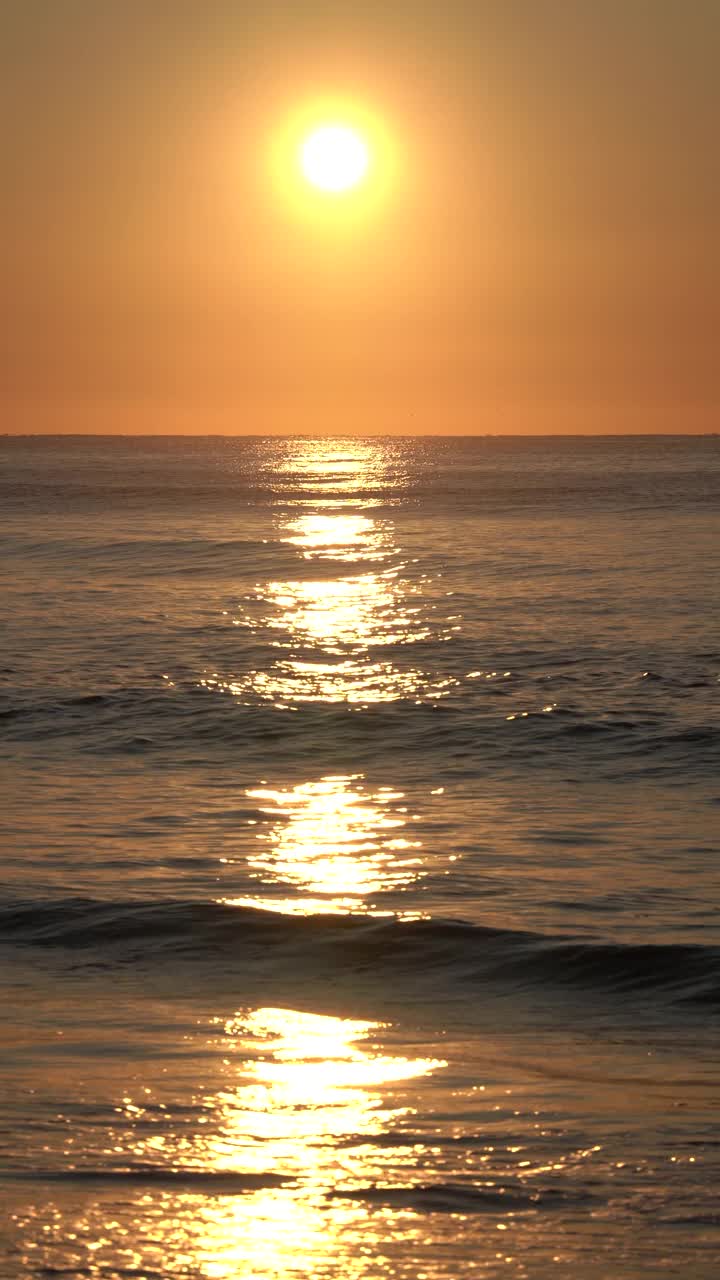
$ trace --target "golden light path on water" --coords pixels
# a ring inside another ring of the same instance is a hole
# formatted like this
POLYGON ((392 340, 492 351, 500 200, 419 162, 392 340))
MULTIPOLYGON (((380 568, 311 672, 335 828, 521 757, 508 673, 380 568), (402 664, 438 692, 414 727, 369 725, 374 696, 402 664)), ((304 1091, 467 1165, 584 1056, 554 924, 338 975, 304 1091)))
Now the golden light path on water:
MULTIPOLYGON (((416 1213, 343 1197, 352 1187, 382 1186, 389 1166, 395 1179, 418 1168, 425 1146, 387 1143, 388 1132, 413 1110, 403 1086, 447 1065, 442 1059, 390 1055, 377 1047, 383 1024, 286 1009, 264 1008, 239 1014, 221 1024, 222 1051, 231 1082, 201 1101, 213 1129, 183 1153, 183 1163, 206 1170, 288 1178, 288 1185, 263 1187, 239 1196, 185 1197, 179 1211, 193 1213, 192 1262, 208 1280, 228 1280, 233 1276, 341 1275, 360 1278, 381 1261, 382 1241, 417 1236, 416 1213)), ((408 578, 390 519, 371 513, 393 490, 381 446, 366 443, 298 442, 289 448, 276 476, 279 541, 295 551, 308 571, 262 583, 242 601, 231 622, 282 655, 247 675, 206 674, 201 684, 251 705, 259 700, 290 712, 303 703, 348 704, 357 710, 401 699, 433 702, 446 695, 451 681, 433 680, 412 664, 398 665, 391 651, 448 632, 421 605, 422 575, 408 578)), ((223 899, 233 905, 307 915, 359 913, 385 915, 375 900, 382 892, 403 892, 423 876, 420 840, 415 839, 403 793, 389 786, 369 787, 360 774, 336 774, 282 787, 256 786, 244 794, 256 804, 256 851, 241 859, 248 874, 258 882, 258 895, 223 899)), ((161 1134, 136 1153, 142 1160, 165 1155, 161 1134)), ((176 1233, 179 1222, 170 1220, 165 1229, 176 1233)))
MULTIPOLYGON (((240 1195, 223 1195, 220 1187, 211 1195, 185 1194, 166 1199, 153 1219, 153 1234, 170 1249, 191 1244, 193 1273, 212 1280, 234 1277, 328 1274, 324 1267, 335 1260, 348 1277, 364 1275, 376 1244, 392 1229, 395 1240, 415 1214, 388 1208, 374 1214, 360 1201, 331 1197, 339 1183, 344 1193, 369 1184, 383 1185, 386 1162, 391 1161, 395 1176, 405 1166, 409 1174, 422 1158, 424 1145, 379 1147, 371 1140, 411 1113, 402 1091, 403 1082, 415 1081, 447 1065, 443 1059, 399 1056, 382 1052, 375 1042, 384 1029, 383 1024, 271 1007, 242 1011, 227 1020, 216 1019, 216 1033, 207 1050, 222 1052, 226 1081, 216 1093, 193 1100, 202 1106, 207 1125, 188 1140, 161 1133, 133 1144, 133 1159, 175 1165, 180 1155, 184 1168, 207 1174, 282 1178, 285 1184, 259 1186, 240 1195), (400 1100, 385 1095, 398 1088, 400 1100)), ((124 1097, 124 1115, 134 1126, 142 1120, 145 1098, 124 1097)))
POLYGON ((364 560, 382 560, 391 548, 390 529, 367 516, 336 511, 331 514, 303 514, 288 522, 286 527, 289 535, 284 541, 299 548, 307 558, 334 559, 353 562, 361 555, 364 560))
POLYGON ((344 703, 357 710, 402 699, 434 703, 447 696, 456 680, 434 677, 409 662, 399 665, 393 652, 420 641, 449 639, 458 626, 432 615, 437 607, 422 600, 428 577, 417 571, 410 577, 396 542, 392 520, 368 514, 381 503, 391 503, 397 481, 388 464, 382 444, 366 442, 301 441, 291 446, 275 473, 280 542, 297 550, 308 571, 295 577, 258 583, 254 592, 244 598, 230 621, 273 649, 283 649, 284 655, 249 673, 234 676, 219 672, 206 672, 200 682, 205 689, 226 693, 249 705, 262 701, 289 712, 306 703, 344 703))
POLYGON ((326 654, 342 655, 348 651, 360 652, 374 645, 408 643, 414 640, 427 638, 430 633, 418 623, 419 606, 411 607, 399 599, 394 570, 379 574, 367 574, 326 581, 305 581, 268 584, 267 600, 278 609, 277 615, 268 619, 268 627, 284 632, 291 639, 272 642, 285 648, 298 643, 307 648, 316 647, 326 654))
POLYGON ((407 814, 403 794, 386 785, 375 790, 367 789, 360 776, 330 776, 282 790, 263 788, 247 790, 246 797, 258 801, 264 824, 256 834, 259 850, 244 860, 252 876, 271 889, 273 895, 225 899, 233 905, 255 907, 300 914, 361 912, 374 915, 392 914, 377 907, 373 896, 390 889, 401 893, 423 876, 422 860, 417 853, 422 845, 405 830, 419 816, 407 814), (295 896, 273 896, 284 887, 296 890, 295 896))

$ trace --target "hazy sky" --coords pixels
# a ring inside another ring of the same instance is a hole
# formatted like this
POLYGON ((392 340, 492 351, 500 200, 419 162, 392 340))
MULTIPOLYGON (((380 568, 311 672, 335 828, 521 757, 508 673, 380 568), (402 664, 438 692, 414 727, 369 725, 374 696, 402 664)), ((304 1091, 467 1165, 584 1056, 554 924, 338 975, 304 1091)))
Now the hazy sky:
POLYGON ((0 12, 2 363, 3 431, 389 432, 717 431, 720 399, 720 183, 717 134, 720 0, 355 0, 4 0, 0 12), (326 100, 370 125, 379 145, 378 169, 363 193, 334 202, 303 195, 294 177, 289 139, 300 122, 326 100))

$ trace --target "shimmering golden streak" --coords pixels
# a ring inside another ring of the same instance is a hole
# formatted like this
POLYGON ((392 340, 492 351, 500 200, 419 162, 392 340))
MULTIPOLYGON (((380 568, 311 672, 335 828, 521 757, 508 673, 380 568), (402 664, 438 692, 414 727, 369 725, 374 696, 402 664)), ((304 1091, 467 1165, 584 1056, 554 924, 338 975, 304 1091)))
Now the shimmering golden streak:
POLYGON ((401 892, 422 876, 422 859, 415 855, 422 843, 399 834, 408 820, 395 806, 404 797, 400 791, 366 792, 358 776, 335 775, 287 789, 256 788, 246 792, 247 798, 262 802, 258 812, 271 821, 268 829, 259 830, 255 837, 264 848, 247 858, 247 864, 257 879, 271 887, 294 886, 303 892, 297 899, 280 895, 265 899, 245 896, 229 900, 235 905, 266 907, 270 909, 304 914, 361 912, 369 914, 385 914, 373 900, 377 894, 391 890, 401 892))

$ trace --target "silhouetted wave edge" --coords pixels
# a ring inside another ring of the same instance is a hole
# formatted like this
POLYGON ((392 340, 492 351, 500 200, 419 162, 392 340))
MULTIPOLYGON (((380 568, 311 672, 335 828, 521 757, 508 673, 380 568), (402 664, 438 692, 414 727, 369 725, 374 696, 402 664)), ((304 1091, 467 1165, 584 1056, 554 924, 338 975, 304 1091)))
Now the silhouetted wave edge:
POLYGON ((176 959, 236 961, 249 966, 257 960, 291 964, 295 972, 333 971, 347 974, 412 976, 414 981, 433 976, 530 988, 549 985, 619 993, 657 994, 667 1000, 720 1004, 720 947, 698 944, 604 941, 483 926, 460 920, 440 918, 405 920, 395 917, 315 915, 301 916, 210 901, 101 901, 84 897, 58 900, 12 900, 0 905, 0 941, 9 944, 110 952, 117 961, 161 962, 176 959))

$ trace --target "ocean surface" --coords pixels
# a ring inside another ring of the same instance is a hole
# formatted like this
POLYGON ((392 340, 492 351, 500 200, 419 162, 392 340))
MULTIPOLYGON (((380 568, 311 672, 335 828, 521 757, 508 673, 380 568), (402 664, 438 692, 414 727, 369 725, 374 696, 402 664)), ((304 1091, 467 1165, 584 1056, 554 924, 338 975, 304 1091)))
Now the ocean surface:
POLYGON ((51 1277, 159 1280, 330 1277, 352 1280, 456 1280, 460 1277, 713 1278, 720 1273, 720 857, 720 438, 429 439, 7 438, 0 440, 2 535, 0 974, 0 1280, 51 1277))

